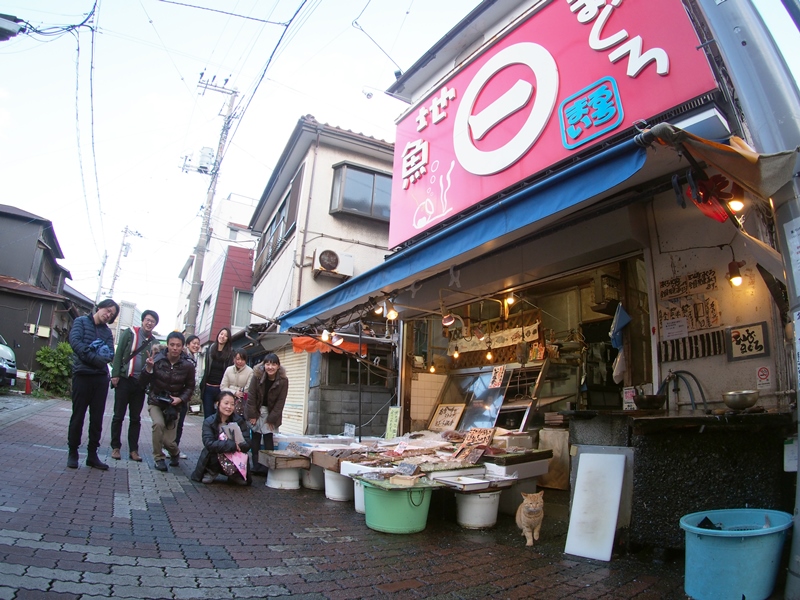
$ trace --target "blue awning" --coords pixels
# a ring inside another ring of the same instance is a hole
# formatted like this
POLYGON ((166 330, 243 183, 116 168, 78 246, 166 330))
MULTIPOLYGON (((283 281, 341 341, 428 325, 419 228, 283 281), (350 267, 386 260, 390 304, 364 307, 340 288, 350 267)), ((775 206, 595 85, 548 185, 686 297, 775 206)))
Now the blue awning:
POLYGON ((532 225, 559 214, 624 182, 641 170, 647 157, 646 150, 630 140, 572 166, 505 198, 471 215, 407 249, 392 256, 383 263, 343 283, 279 317, 281 331, 300 326, 324 323, 333 316, 365 302, 372 296, 399 289, 447 270, 451 266, 500 247, 529 233, 532 225))

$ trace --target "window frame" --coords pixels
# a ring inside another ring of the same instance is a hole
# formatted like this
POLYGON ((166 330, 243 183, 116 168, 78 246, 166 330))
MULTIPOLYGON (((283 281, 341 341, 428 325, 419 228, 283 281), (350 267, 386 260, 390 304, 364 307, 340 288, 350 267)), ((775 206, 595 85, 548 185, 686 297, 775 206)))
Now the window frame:
POLYGON ((391 196, 391 186, 392 174, 371 168, 345 161, 332 165, 334 171, 329 214, 334 215, 343 214, 352 215, 388 223, 390 218, 391 196), (349 171, 372 177, 372 188, 370 204, 370 214, 366 214, 364 211, 348 208, 345 204, 346 199, 344 195, 347 187, 347 175, 349 171), (376 203, 376 195, 378 191, 378 177, 388 179, 388 193, 386 200, 387 215, 383 216, 375 213, 381 209, 376 203))

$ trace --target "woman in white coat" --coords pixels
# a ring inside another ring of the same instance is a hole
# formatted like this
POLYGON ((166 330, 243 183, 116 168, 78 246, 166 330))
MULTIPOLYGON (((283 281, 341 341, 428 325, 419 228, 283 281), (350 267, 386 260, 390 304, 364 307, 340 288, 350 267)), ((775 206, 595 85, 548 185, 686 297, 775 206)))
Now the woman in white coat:
POLYGON ((246 394, 249 388, 251 378, 254 370, 246 364, 247 358, 246 352, 240 350, 234 353, 234 364, 227 368, 224 373, 220 386, 220 392, 229 392, 234 395, 235 401, 235 413, 244 416, 244 405, 246 401, 246 394))

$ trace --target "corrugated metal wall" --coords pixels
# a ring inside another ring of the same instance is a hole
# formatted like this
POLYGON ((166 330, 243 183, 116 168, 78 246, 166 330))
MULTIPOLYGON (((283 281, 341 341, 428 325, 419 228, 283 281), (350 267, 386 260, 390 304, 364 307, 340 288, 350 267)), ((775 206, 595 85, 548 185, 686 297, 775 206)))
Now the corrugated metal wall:
POLYGON ((291 347, 278 353, 280 360, 289 380, 289 389, 283 413, 283 420, 280 433, 300 435, 304 435, 306 431, 308 422, 307 399, 309 375, 309 356, 307 352, 298 353, 292 352, 291 347))

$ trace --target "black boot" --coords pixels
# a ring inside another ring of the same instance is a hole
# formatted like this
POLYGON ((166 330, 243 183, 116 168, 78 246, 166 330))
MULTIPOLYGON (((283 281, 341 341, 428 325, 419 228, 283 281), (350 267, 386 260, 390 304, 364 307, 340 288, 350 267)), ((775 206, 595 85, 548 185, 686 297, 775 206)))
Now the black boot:
POLYGON ((251 431, 251 449, 253 466, 251 470, 251 474, 256 475, 268 475, 268 469, 259 462, 259 454, 261 447, 262 434, 257 432, 251 431))
POLYGON ((87 466, 101 470, 108 470, 108 465, 102 462, 99 458, 96 451, 89 451, 86 461, 87 466))
POLYGON ((78 466, 79 457, 77 449, 69 449, 68 454, 67 468, 77 469, 79 465, 78 466))

